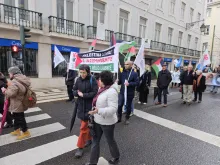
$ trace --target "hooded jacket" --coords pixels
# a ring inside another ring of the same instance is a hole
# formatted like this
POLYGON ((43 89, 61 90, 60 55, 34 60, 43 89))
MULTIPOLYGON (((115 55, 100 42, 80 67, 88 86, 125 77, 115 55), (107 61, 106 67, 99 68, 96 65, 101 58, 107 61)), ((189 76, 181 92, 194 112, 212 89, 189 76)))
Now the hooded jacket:
POLYGON ((96 104, 96 106, 98 110, 98 114, 95 114, 94 117, 95 122, 101 125, 111 125, 115 124, 118 120, 117 117, 118 101, 118 91, 117 93, 118 86, 117 84, 113 84, 109 89, 101 93, 98 97, 96 104))
POLYGON ((22 102, 24 98, 25 92, 26 94, 26 88, 18 81, 20 81, 25 84, 29 87, 31 84, 30 79, 28 78, 24 75, 20 74, 16 74, 13 79, 11 83, 5 93, 6 98, 11 100, 10 101, 9 111, 15 113, 23 112, 28 109, 24 109, 22 102))

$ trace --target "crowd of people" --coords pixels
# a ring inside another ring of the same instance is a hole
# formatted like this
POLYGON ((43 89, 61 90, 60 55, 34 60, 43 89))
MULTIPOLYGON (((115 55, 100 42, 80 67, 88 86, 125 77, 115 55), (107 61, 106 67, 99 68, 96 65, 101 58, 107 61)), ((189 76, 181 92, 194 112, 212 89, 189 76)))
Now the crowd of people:
MULTIPOLYGON (((129 125, 131 116, 134 110, 134 103, 135 93, 139 92, 139 98, 138 103, 141 104, 146 105, 148 101, 149 89, 151 85, 151 73, 149 67, 146 66, 144 74, 140 76, 138 70, 131 61, 126 61, 118 76, 118 80, 110 71, 104 71, 98 74, 92 74, 88 65, 81 65, 79 68, 79 77, 77 73, 68 69, 64 75, 67 87, 67 90, 69 98, 67 101, 72 101, 77 102, 77 116, 80 120, 81 124, 77 145, 78 148, 75 154, 75 158, 81 158, 86 150, 83 150, 91 145, 90 161, 84 165, 97 165, 100 154, 100 141, 103 134, 105 135, 112 158, 109 160, 109 164, 118 164, 120 157, 120 152, 116 141, 114 135, 115 124, 122 122, 123 112, 125 115, 124 124, 129 125), (120 85, 120 92, 118 92, 118 85, 120 85)), ((9 84, 3 74, 0 72, 0 113, 3 113, 4 102, 5 98, 10 101, 9 111, 7 115, 5 128, 14 127, 14 131, 10 135, 17 136, 17 140, 21 140, 30 137, 31 135, 28 129, 24 114, 25 108, 22 104, 26 91, 25 86, 30 86, 30 80, 24 75, 22 73, 20 69, 16 67, 11 67, 8 70, 11 83, 9 84)), ((206 77, 202 75, 202 71, 193 71, 193 67, 190 65, 186 67, 178 69, 171 73, 167 68, 165 62, 162 66, 162 70, 158 74, 157 80, 158 94, 158 101, 154 104, 161 105, 163 99, 163 106, 167 108, 167 96, 170 84, 172 81, 172 86, 179 86, 182 93, 183 104, 190 104, 197 101, 200 103, 202 100, 202 94, 206 88, 206 77), (179 80, 174 82, 174 78, 179 76, 179 80), (194 100, 193 97, 193 91, 194 93, 194 100)), ((213 72, 220 72, 220 67, 213 72)))

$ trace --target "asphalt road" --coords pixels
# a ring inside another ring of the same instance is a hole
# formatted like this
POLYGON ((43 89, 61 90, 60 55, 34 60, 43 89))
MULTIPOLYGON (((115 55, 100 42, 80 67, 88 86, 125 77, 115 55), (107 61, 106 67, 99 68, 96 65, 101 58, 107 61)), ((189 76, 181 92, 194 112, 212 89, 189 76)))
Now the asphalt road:
MULTIPOLYGON (((190 106, 185 105, 181 105, 180 94, 174 90, 168 98, 170 104, 166 109, 159 106, 153 106, 153 103, 146 106, 135 104, 135 108, 144 113, 139 118, 137 110, 137 116, 132 116, 130 125, 126 126, 121 123, 116 126, 115 134, 116 140, 119 146, 121 154, 121 160, 119 165, 216 165, 220 164, 220 142, 220 138, 217 137, 220 135, 220 125, 219 118, 220 114, 219 107, 220 95, 212 95, 208 93, 204 94, 203 101, 201 104, 195 103, 190 106)), ((73 103, 59 102, 50 102, 37 105, 42 111, 27 113, 26 116, 35 118, 37 120, 27 123, 30 129, 41 127, 36 133, 36 137, 31 138, 20 142, 11 141, 5 138, 11 130, 6 130, 0 135, 0 165, 33 165, 31 164, 48 165, 81 165, 89 160, 89 149, 87 149, 83 158, 79 160, 74 159, 74 154, 76 150, 75 145, 76 141, 68 141, 68 144, 58 143, 64 139, 74 135, 78 136, 80 124, 78 119, 71 134, 69 132, 69 126, 73 108, 73 103), (65 127, 53 132, 42 133, 42 126, 46 126, 57 123, 65 127), (46 113, 50 118, 38 120, 35 117, 46 113), (71 149, 67 151, 64 150, 69 147, 71 149), (19 164, 19 159, 24 160, 19 164), (40 155, 44 152, 44 158, 40 155), (48 147, 52 150, 47 151, 48 147), (57 155, 53 153, 58 151, 57 155), (4 140, 7 142, 1 142, 4 140)), ((101 146, 101 157, 108 160, 110 156, 107 143, 103 135, 101 146)), ((102 161, 100 165, 106 165, 102 161)))

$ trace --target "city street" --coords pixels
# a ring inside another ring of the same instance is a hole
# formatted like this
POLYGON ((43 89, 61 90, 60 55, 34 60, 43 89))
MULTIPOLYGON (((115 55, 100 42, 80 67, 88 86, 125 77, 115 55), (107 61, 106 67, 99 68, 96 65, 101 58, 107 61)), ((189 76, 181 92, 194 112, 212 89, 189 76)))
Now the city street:
MULTIPOLYGON (((220 164, 219 154, 220 140, 220 127, 219 118, 220 114, 219 107, 220 95, 213 95, 208 92, 205 92, 202 104, 195 103, 190 106, 181 104, 180 95, 175 88, 168 97, 169 105, 166 109, 159 106, 149 106, 135 105, 135 114, 131 119, 130 125, 126 126, 123 123, 117 124, 116 129, 115 136, 119 146, 121 154, 121 160, 119 165, 215 165, 220 164)), ((67 103, 64 101, 58 101, 56 102, 51 102, 38 104, 36 108, 28 110, 26 114, 27 120, 32 136, 30 139, 18 142, 8 134, 11 130, 4 130, 3 135, 0 135, 0 165, 33 165, 37 164, 42 165, 80 165, 89 161, 89 147, 83 158, 79 160, 74 159, 74 153, 76 150, 76 144, 80 126, 79 119, 76 123, 71 134, 69 132, 70 119, 72 114, 73 107, 72 103, 67 103)), ((110 157, 109 150, 104 135, 101 144, 101 156, 99 165, 107 165, 107 161, 110 157)))

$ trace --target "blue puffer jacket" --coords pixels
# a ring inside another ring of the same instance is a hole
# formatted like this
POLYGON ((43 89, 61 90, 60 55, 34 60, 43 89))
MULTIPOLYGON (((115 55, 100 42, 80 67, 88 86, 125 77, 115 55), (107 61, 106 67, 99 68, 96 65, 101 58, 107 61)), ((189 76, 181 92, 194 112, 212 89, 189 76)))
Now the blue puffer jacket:
POLYGON ((124 94, 125 86, 124 84, 125 80, 128 80, 129 86, 127 88, 127 95, 132 97, 132 95, 133 97, 135 93, 135 89, 139 84, 138 74, 132 70, 129 80, 128 79, 129 75, 131 70, 125 70, 121 73, 120 78, 118 84, 118 85, 122 85, 121 86, 120 94, 124 94))

